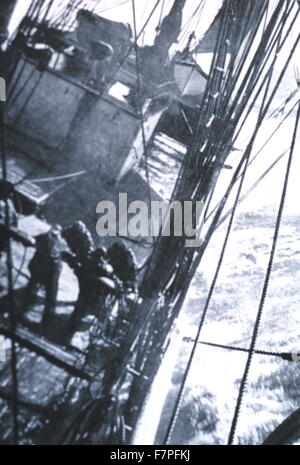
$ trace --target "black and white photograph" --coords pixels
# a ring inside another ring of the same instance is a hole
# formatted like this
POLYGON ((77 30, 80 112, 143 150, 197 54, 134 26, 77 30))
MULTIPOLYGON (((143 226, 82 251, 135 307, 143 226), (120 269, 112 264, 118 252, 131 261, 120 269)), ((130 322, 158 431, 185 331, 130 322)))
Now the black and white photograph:
POLYGON ((300 445, 300 157, 300 0, 0 0, 0 445, 71 446, 109 446, 109 462, 194 462, 194 446, 300 445))

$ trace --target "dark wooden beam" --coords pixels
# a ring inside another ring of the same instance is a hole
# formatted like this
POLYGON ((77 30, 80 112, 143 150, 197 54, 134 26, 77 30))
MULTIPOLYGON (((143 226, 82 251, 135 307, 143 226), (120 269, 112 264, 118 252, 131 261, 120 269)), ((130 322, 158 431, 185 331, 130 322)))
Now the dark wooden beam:
POLYGON ((14 334, 9 328, 2 324, 0 326, 0 334, 14 341, 23 347, 43 357, 51 363, 63 369, 72 375, 87 380, 91 380, 93 377, 93 373, 86 370, 81 367, 78 362, 75 354, 49 341, 27 329, 20 327, 19 326, 14 334))

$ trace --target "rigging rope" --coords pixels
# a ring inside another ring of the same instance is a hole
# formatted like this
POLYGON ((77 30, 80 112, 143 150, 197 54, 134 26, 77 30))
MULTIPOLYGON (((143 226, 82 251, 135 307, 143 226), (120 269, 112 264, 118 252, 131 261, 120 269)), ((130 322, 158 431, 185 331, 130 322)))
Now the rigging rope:
MULTIPOLYGON (((250 154, 256 134, 263 119, 266 115, 273 98, 285 71, 285 68, 281 74, 266 105, 264 106, 264 101, 261 107, 261 111, 257 122, 256 129, 246 150, 246 157, 244 156, 240 164, 240 166, 246 161, 236 197, 225 239, 215 275, 212 283, 199 326, 196 341, 199 340, 201 330, 207 310, 208 305, 224 255, 225 249, 232 223, 233 218, 238 201, 249 158, 250 154)), ((168 443, 172 435, 173 430, 178 414, 183 394, 183 391, 196 348, 196 342, 193 347, 189 361, 185 371, 183 379, 170 422, 167 431, 165 438, 165 443, 168 443)), ((286 65, 289 63, 297 44, 296 42, 288 59, 286 65)), ((271 78, 268 72, 269 81, 267 85, 264 100, 267 98, 267 93, 271 78)), ((198 259, 194 265, 194 270, 196 269, 196 265, 199 261, 198 259)), ((209 233, 206 239, 206 243, 209 238, 209 233)))
POLYGON ((165 4, 165 0, 162 0, 162 4, 161 8, 160 15, 157 27, 156 28, 157 34, 159 33, 161 26, 163 15, 165 4))
MULTIPOLYGON (((163 443, 168 444, 171 439, 173 432, 178 416, 181 404, 183 397, 183 393, 186 383, 187 379, 194 356, 200 335, 205 319, 209 304, 222 263, 230 233, 236 206, 237 206, 237 201, 239 197, 242 186, 242 182, 246 173, 247 163, 247 158, 245 158, 246 163, 245 164, 242 177, 240 183, 235 203, 235 207, 233 210, 223 245, 216 271, 214 276, 202 315, 198 328, 196 337, 184 374, 176 400, 172 414, 165 436, 163 443)), ((247 154, 249 158, 251 150, 249 150, 247 154)), ((225 19, 223 16, 223 22, 225 19)), ((228 12, 227 15, 228 18, 228 12)))
MULTIPOLYGON (((238 204, 238 200, 240 195, 247 168, 247 158, 246 160, 242 176, 240 182, 233 209, 231 215, 228 227, 226 233, 221 252, 215 273, 209 292, 202 314, 194 344, 185 370, 182 382, 181 383, 180 388, 175 404, 170 422, 168 426, 164 441, 163 443, 167 445, 171 439, 173 432, 178 416, 180 410, 181 404, 183 398, 183 394, 189 372, 193 361, 197 346, 204 323, 209 305, 215 286, 221 267, 224 257, 232 226, 236 208, 238 204)), ((250 149, 247 156, 250 156, 250 149)))
MULTIPOLYGON (((292 113, 298 104, 297 101, 295 104, 280 122, 268 138, 263 144, 258 151, 252 158, 249 162, 248 167, 252 164, 276 133, 286 120, 292 113)), ((269 172, 270 168, 274 166, 285 154, 287 151, 278 156, 274 162, 270 166, 251 187, 244 195, 241 199, 241 201, 252 191, 265 175, 269 172)), ((220 201, 207 216, 207 220, 213 215, 220 205, 222 201, 220 201)), ((217 226, 221 224, 224 220, 230 213, 230 210, 221 218, 217 226)), ((240 179, 240 175, 237 178, 238 181, 240 179)))
MULTIPOLYGON (((274 161, 262 174, 240 199, 239 202, 240 203, 248 197, 259 184, 271 171, 284 156, 288 153, 289 149, 287 149, 277 157, 274 161)), ((231 209, 223 215, 220 220, 216 227, 218 227, 226 220, 229 215, 231 211, 231 209)), ((300 140, 299 136, 296 140, 300 140)))
MULTIPOLYGON (((295 361, 294 352, 278 352, 270 351, 255 349, 254 352, 255 354, 276 357, 278 357, 286 361, 295 361)), ((206 345, 212 347, 219 348, 232 351, 239 351, 249 353, 250 349, 248 348, 234 346, 226 344, 222 344, 205 341, 198 341, 197 343, 202 345, 206 345)), ((194 339, 190 337, 184 337, 183 340, 185 342, 195 342, 195 339, 194 339)))
POLYGON ((246 386, 254 352, 264 306, 269 284, 270 276, 271 276, 274 257, 279 234, 280 227, 285 201, 292 162, 299 122, 300 114, 300 102, 299 104, 294 129, 288 162, 287 165, 283 187, 282 193, 277 216, 271 252, 270 254, 268 266, 266 272, 265 280, 256 319, 254 326, 251 343, 248 356, 239 390, 236 406, 230 430, 228 441, 229 445, 233 444, 238 420, 239 416, 244 393, 246 386))
MULTIPOLYGON (((182 302, 182 298, 184 298, 184 295, 188 287, 188 285, 187 283, 193 274, 195 270, 195 267, 193 267, 191 273, 187 273, 188 278, 187 276, 186 282, 182 288, 181 297, 179 300, 180 301, 178 305, 179 308, 182 302)), ((174 254, 179 253, 176 251, 174 251, 174 254)), ((163 288, 165 284, 163 282, 162 286, 163 288)), ((167 280, 170 278, 166 278, 166 282, 167 284, 167 280)), ((172 266, 169 267, 172 269, 172 266)), ((178 265, 179 267, 179 262, 178 265)), ((197 260, 196 261, 197 263, 197 260)), ((178 302, 178 299, 177 300, 178 302)), ((177 303, 176 304, 177 306, 177 303)))
POLYGON ((141 89, 141 77, 140 72, 139 51, 137 41, 137 30, 136 17, 135 0, 132 0, 132 8, 134 31, 134 39, 136 59, 136 73, 138 89, 139 111, 141 122, 142 139, 143 149, 143 154, 145 162, 145 169, 147 184, 148 197, 149 205, 151 204, 151 192, 149 172, 148 159, 147 146, 145 133, 144 118, 141 97, 142 96, 141 89))

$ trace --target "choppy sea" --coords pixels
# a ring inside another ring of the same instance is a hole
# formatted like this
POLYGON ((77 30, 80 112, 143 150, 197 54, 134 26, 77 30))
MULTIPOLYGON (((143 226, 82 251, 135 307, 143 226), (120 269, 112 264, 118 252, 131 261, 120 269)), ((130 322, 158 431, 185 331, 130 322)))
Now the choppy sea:
MULTIPOLYGON (((295 82, 285 80, 258 135, 251 157, 259 154, 249 167, 241 197, 248 193, 257 180, 279 156, 283 156, 238 207, 225 256, 200 337, 201 341, 247 349, 250 345, 269 259, 277 213, 282 190, 295 118, 295 112, 283 123, 264 148, 264 143, 281 122, 288 107, 281 111, 280 107, 293 90, 295 82)), ((172 435, 170 444, 226 444, 235 407, 239 388, 248 353, 199 344, 188 376, 180 410, 172 435)), ((299 178, 299 138, 298 134, 279 237, 256 346, 258 350, 276 352, 296 352, 300 351, 299 330, 300 317, 298 310, 300 303, 300 233, 299 178)), ((299 407, 300 397, 298 388, 300 379, 300 363, 286 361, 276 356, 255 354, 253 358, 237 426, 235 442, 241 444, 261 444, 268 434, 285 418, 299 407)), ((181 337, 194 337, 199 323, 216 267, 228 223, 225 221, 216 231, 193 280, 181 315, 178 322, 181 337)), ((169 197, 185 149, 163 134, 157 134, 149 161, 151 184, 165 199, 169 197)), ((183 339, 178 352, 171 381, 160 370, 157 383, 167 392, 156 440, 158 444, 162 442, 193 344, 183 339)), ((235 149, 229 156, 227 163, 234 169, 249 139, 246 131, 237 141, 235 149)), ((224 168, 218 182, 212 206, 217 204, 231 177, 232 170, 224 168)), ((249 122, 248 135, 257 115, 254 111, 249 122)), ((225 211, 229 210, 234 200, 231 196, 225 211)))

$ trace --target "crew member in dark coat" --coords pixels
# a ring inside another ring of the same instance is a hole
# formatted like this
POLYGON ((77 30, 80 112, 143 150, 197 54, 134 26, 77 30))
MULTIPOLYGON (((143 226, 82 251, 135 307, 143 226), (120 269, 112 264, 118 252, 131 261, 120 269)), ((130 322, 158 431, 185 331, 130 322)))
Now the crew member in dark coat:
POLYGON ((108 250, 107 255, 109 263, 111 264, 117 276, 122 282, 124 287, 127 291, 131 291, 135 292, 136 290, 137 266, 135 257, 132 251, 125 245, 120 241, 119 241, 112 244, 108 250))
POLYGON ((112 337, 114 323, 113 325, 112 323, 115 319, 112 313, 113 309, 114 296, 120 296, 123 290, 122 284, 108 260, 107 251, 104 247, 98 247, 91 258, 89 269, 90 280, 89 282, 92 286, 91 292, 92 304, 91 313, 96 315, 101 326, 101 336, 112 337))
POLYGON ((114 325, 115 326, 114 333, 117 334, 125 334, 132 319, 132 313, 137 308, 135 303, 138 295, 137 284, 137 265, 135 256, 132 250, 126 246, 123 242, 117 241, 112 244, 108 250, 107 254, 109 263, 113 266, 114 272, 121 283, 122 287, 122 297, 119 301, 118 312, 114 325))
POLYGON ((89 54, 90 64, 89 68, 90 72, 88 78, 89 82, 97 87, 101 89, 105 87, 106 79, 106 71, 109 67, 110 63, 113 53, 113 49, 110 44, 99 40, 91 42, 91 49, 89 54))
POLYGON ((27 309, 34 298, 40 285, 45 286, 46 296, 44 311, 42 321, 42 325, 46 325, 51 322, 55 311, 58 289, 58 283, 60 274, 62 267, 62 244, 61 229, 60 225, 54 225, 48 232, 36 236, 36 251, 29 265, 29 268, 31 275, 27 288, 25 302, 27 309))
POLYGON ((77 221, 70 226, 64 229, 62 234, 69 247, 70 251, 64 252, 63 257, 73 270, 78 280, 79 288, 79 296, 70 320, 70 337, 76 331, 81 319, 90 305, 92 292, 92 286, 90 282, 90 275, 89 271, 90 263, 94 250, 94 245, 92 237, 86 225, 81 221, 77 221))
POLYGON ((17 227, 17 215, 16 210, 14 204, 12 200, 12 196, 14 191, 14 187, 11 183, 7 181, 1 180, 0 183, 0 254, 5 251, 9 237, 11 237, 10 230, 11 227, 17 227), (8 218, 5 217, 8 212, 8 218))
POLYGON ((72 225, 65 228, 62 233, 63 238, 65 239, 71 252, 65 255, 66 260, 69 264, 74 270, 77 276, 78 269, 82 267, 84 261, 88 260, 94 250, 94 243, 90 232, 85 224, 81 221, 75 221, 72 225))
POLYGON ((79 283, 79 295, 73 312, 71 316, 70 325, 70 337, 72 337, 73 333, 77 330, 83 317, 88 314, 97 315, 101 321, 105 319, 105 312, 101 316, 101 310, 104 306, 105 298, 108 294, 115 291, 115 276, 113 272, 113 269, 106 259, 106 249, 100 247, 90 253, 87 258, 82 260, 80 264, 75 264, 73 268, 79 283))

